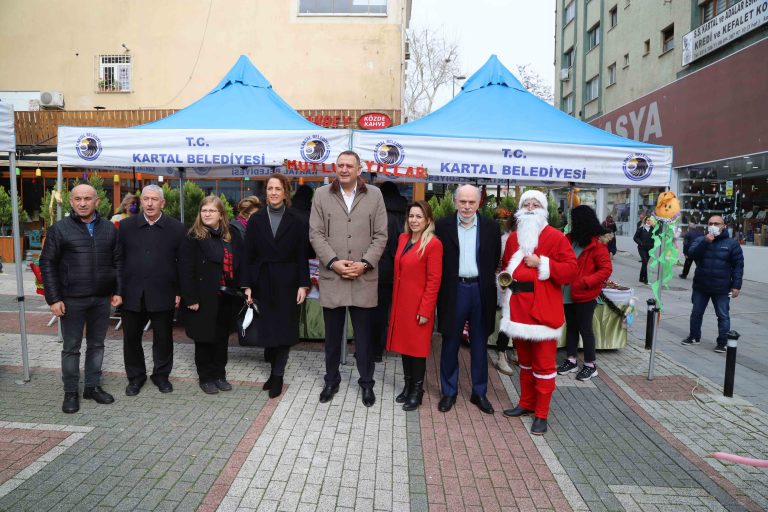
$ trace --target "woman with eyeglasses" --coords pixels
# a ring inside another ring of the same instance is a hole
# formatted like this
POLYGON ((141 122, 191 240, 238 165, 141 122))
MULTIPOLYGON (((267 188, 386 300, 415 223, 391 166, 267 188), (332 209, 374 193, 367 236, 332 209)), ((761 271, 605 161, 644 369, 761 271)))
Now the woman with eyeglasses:
POLYGON ((244 298, 237 288, 240 278, 242 240, 238 232, 229 228, 225 208, 217 196, 207 196, 202 201, 199 212, 186 238, 179 262, 181 281, 181 315, 187 335, 195 341, 195 362, 199 378, 199 387, 207 394, 215 394, 221 391, 229 391, 233 388, 226 378, 226 367, 228 359, 228 341, 230 333, 234 331, 234 321, 244 298))
POLYGON ((304 301, 310 289, 310 282, 307 252, 309 227, 297 212, 290 207, 290 183, 286 176, 276 173, 268 178, 265 186, 267 205, 249 219, 245 237, 244 270, 241 284, 249 301, 256 300, 262 320, 258 324, 258 346, 265 348, 265 358, 270 364, 270 375, 263 387, 271 399, 282 394, 285 371, 291 347, 299 341, 299 318, 300 306, 304 301))

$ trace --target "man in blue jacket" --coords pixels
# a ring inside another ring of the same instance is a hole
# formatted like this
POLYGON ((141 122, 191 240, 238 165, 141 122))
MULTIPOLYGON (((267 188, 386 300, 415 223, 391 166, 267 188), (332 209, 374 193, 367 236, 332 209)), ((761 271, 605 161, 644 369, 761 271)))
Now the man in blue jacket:
POLYGON ((730 298, 738 297, 742 284, 744 260, 742 250, 737 240, 730 238, 722 216, 714 215, 708 221, 707 234, 694 240, 688 251, 688 256, 695 261, 696 267, 693 283, 692 300, 693 306, 691 315, 689 336, 682 341, 682 345, 691 345, 700 343, 702 318, 709 301, 713 303, 718 320, 718 330, 717 345, 714 350, 720 354, 726 351, 727 333, 730 329, 729 306, 730 298))

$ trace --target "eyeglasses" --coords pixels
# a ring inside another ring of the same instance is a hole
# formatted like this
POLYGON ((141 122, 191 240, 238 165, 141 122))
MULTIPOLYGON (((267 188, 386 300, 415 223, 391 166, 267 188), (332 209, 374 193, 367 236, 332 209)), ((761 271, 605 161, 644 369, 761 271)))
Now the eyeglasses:
POLYGON ((212 214, 219 213, 219 210, 215 209, 202 209, 201 212, 201 214, 212 214))

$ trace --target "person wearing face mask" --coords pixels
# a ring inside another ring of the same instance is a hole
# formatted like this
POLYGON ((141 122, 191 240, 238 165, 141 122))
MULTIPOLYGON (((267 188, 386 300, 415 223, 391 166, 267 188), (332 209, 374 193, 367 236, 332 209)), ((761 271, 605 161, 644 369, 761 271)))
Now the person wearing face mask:
POLYGON ((202 200, 198 214, 184 242, 180 256, 181 315, 187 336, 195 341, 195 363, 199 379, 199 385, 204 393, 209 394, 232 390, 232 385, 226 380, 226 366, 228 359, 228 341, 230 333, 234 331, 234 320, 242 304, 243 296, 237 289, 240 279, 242 241, 238 231, 229 229, 226 212, 220 199, 215 196, 207 196, 202 200))
POLYGON ((494 414, 494 408, 486 396, 488 377, 487 340, 495 328, 496 298, 495 274, 501 251, 501 233, 498 225, 494 220, 477 214, 481 200, 480 190, 472 185, 462 185, 456 189, 454 199, 458 214, 444 217, 436 222, 435 233, 443 244, 443 275, 437 304, 439 329, 443 337, 440 361, 441 398, 438 405, 439 412, 449 412, 457 400, 459 375, 458 353, 464 325, 469 320, 471 366, 471 391, 470 402, 487 414, 494 414))
POLYGON ((730 238, 722 217, 714 214, 708 221, 706 234, 694 240, 688 250, 688 257, 692 258, 696 264, 692 290, 692 307, 689 334, 681 343, 688 346, 700 343, 703 315, 709 302, 713 303, 718 322, 718 334, 714 351, 718 353, 725 353, 727 343, 727 334, 730 329, 729 307, 730 299, 738 297, 742 286, 744 260, 742 250, 737 240, 730 238))
POLYGON ((123 199, 117 212, 109 220, 118 227, 120 222, 139 212, 139 199, 135 194, 127 193, 123 199))
POLYGON ((405 386, 395 401, 402 404, 405 411, 415 410, 421 405, 427 358, 431 351, 431 341, 435 316, 435 307, 442 274, 442 243, 434 235, 434 221, 431 208, 426 201, 417 201, 408 205, 404 232, 398 238, 393 267, 393 280, 392 305, 386 346, 387 350, 401 353, 405 386))
POLYGON ((644 219, 643 224, 639 226, 633 238, 638 247, 638 251, 641 258, 641 266, 639 280, 642 283, 647 285, 648 281, 647 268, 650 257, 649 251, 654 247, 653 235, 654 219, 649 216, 644 219))
POLYGON ((284 374, 288 359, 290 347, 299 342, 299 306, 304 302, 310 287, 309 267, 307 255, 308 237, 308 226, 297 212, 291 208, 289 179, 285 176, 276 172, 267 179, 265 188, 267 206, 251 217, 248 223, 244 244, 244 270, 241 282, 248 301, 256 300, 263 321, 258 324, 258 346, 265 348, 265 358, 271 365, 270 376, 263 386, 272 399, 282 394, 284 374))

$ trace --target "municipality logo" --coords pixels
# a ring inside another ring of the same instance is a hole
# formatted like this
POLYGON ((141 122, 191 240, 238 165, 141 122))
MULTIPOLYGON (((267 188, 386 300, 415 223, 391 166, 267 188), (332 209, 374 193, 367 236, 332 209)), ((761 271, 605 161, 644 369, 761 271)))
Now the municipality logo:
POLYGON ((76 144, 76 152, 81 158, 87 161, 92 161, 97 159, 102 151, 102 145, 99 137, 91 133, 85 133, 78 138, 76 144))
POLYGON ((385 140, 376 145, 374 153, 374 158, 377 163, 389 166, 398 166, 403 162, 405 155, 403 147, 400 143, 392 140, 385 140))
POLYGON ((324 162, 330 154, 330 145, 328 140, 324 137, 318 135, 314 135, 304 139, 301 144, 300 149, 300 154, 306 161, 318 163, 324 162))
POLYGON ((626 177, 632 181, 640 181, 644 180, 650 176, 653 169, 653 165, 652 161, 648 155, 641 153, 632 153, 626 157, 622 165, 622 169, 626 177))

